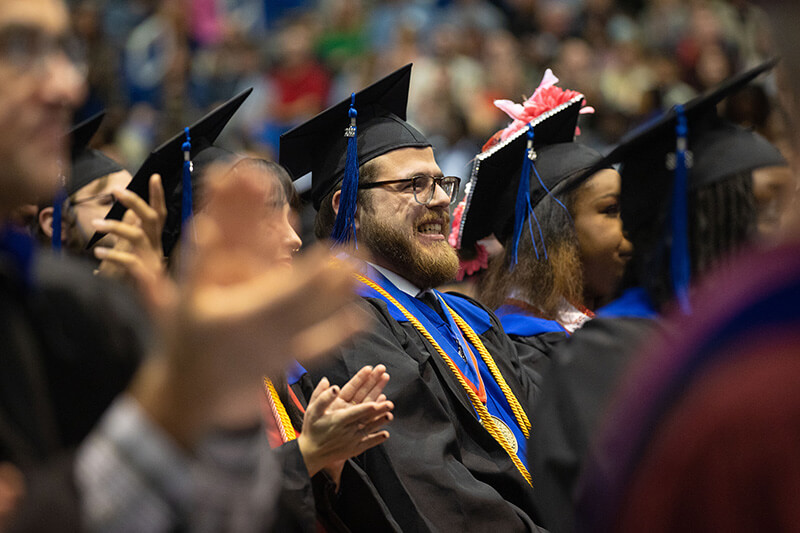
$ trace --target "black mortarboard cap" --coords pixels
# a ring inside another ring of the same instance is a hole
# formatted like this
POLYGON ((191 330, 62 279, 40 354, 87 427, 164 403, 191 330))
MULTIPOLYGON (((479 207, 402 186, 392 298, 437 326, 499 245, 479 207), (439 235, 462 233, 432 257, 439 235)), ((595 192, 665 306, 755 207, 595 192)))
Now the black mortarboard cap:
MULTIPOLYGON (((349 111, 351 104, 351 97, 317 115, 308 121, 282 134, 280 138, 279 162, 297 179, 308 173, 312 173, 312 198, 315 208, 319 209, 322 199, 333 190, 343 178, 346 164, 347 138, 343 135, 350 122, 349 111)), ((411 70, 410 63, 355 94, 353 103, 357 114, 357 153, 359 165, 394 150, 407 147, 428 147, 430 143, 425 136, 405 121, 411 70)))
MULTIPOLYGON (((492 234, 502 243, 514 233, 515 207, 524 159, 526 155, 528 140, 528 130, 532 127, 534 132, 533 145, 536 156, 534 163, 536 170, 544 185, 550 191, 565 179, 601 160, 600 154, 584 145, 573 142, 579 114, 584 96, 578 95, 561 105, 536 118, 504 141, 498 143, 475 157, 460 224, 454 231, 458 231, 457 248, 472 246, 475 242, 492 234)), ((535 207, 548 193, 535 175, 531 175, 529 186, 531 207, 535 207)))
POLYGON ((80 153, 84 151, 99 128, 105 115, 103 110, 73 126, 69 132, 71 150, 70 151, 71 161, 74 161, 80 153))
MULTIPOLYGON (((688 188, 692 189, 719 181, 735 174, 767 166, 786 164, 780 152, 760 135, 719 118, 716 112, 717 104, 775 65, 777 60, 772 60, 731 78, 710 91, 687 102, 683 107, 688 126, 688 149, 691 161, 688 170, 688 188)), ((675 107, 658 118, 626 134, 617 147, 597 165, 620 163, 623 182, 621 198, 622 218, 627 229, 638 227, 640 221, 654 216, 668 206, 672 188, 678 113, 675 107)))
POLYGON ((106 113, 100 112, 73 127, 70 132, 71 140, 71 171, 65 185, 66 194, 70 196, 93 181, 109 174, 123 170, 122 166, 101 152, 87 146, 99 127, 106 113))
POLYGON ((786 164, 778 150, 758 134, 721 119, 716 112, 717 104, 775 65, 778 60, 772 60, 731 78, 707 93, 693 99, 682 106, 676 106, 660 117, 634 130, 625 136, 620 143, 600 164, 622 163, 621 214, 626 231, 635 232, 645 221, 670 219, 663 231, 664 237, 671 242, 670 273, 675 294, 684 312, 689 312, 688 291, 690 268, 688 245, 688 191, 723 180, 734 175, 763 167, 786 164))
MULTIPOLYGON (((164 232, 162 236, 165 256, 169 254, 179 234, 181 219, 180 191, 184 156, 182 148, 186 138, 185 131, 182 131, 152 151, 139 169, 134 175, 127 189, 135 193, 145 201, 149 201, 149 181, 151 176, 157 173, 161 176, 168 212, 164 232)), ((193 160, 205 151, 216 154, 229 153, 212 145, 232 117, 252 91, 250 88, 238 94, 206 115, 189 127, 191 142, 190 156, 193 160)), ((120 220, 127 208, 119 202, 115 202, 106 218, 120 220)), ((86 247, 91 247, 103 234, 96 232, 86 247)), ((196 172, 192 175, 200 175, 196 172)))

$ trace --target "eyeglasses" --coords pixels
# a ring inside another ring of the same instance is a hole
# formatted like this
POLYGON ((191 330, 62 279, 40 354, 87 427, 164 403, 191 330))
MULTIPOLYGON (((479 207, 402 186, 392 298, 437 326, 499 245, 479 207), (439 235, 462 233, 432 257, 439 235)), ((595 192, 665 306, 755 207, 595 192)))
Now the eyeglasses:
POLYGON ((420 204, 427 205, 432 201, 435 194, 435 189, 437 185, 448 195, 450 205, 454 202, 458 192, 460 183, 460 178, 453 176, 434 177, 425 175, 419 175, 409 178, 372 182, 359 184, 359 189, 368 189, 392 184, 403 183, 407 185, 399 190, 399 192, 412 190, 415 200, 420 204))
POLYGON ((73 35, 51 35, 39 28, 17 24, 12 24, 0 29, 0 60, 12 66, 22 72, 33 71, 41 68, 45 60, 62 54, 71 65, 84 75, 87 68, 86 53, 82 42, 73 35))
POLYGON ((75 206, 94 201, 101 205, 112 205, 116 200, 112 193, 104 193, 102 194, 95 195, 75 200, 70 200, 69 203, 71 206, 75 206))

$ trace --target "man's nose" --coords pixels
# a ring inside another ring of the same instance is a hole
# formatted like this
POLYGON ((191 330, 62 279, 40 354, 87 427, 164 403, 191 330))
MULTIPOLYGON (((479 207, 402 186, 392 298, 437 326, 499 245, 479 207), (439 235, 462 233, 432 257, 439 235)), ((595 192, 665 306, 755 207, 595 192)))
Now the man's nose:
POLYGON ((443 207, 447 208, 450 204, 450 197, 445 190, 441 185, 434 182, 434 186, 433 197, 428 205, 430 206, 443 207))
POLYGON ((48 103, 73 109, 77 107, 85 99, 86 87, 86 79, 84 73, 84 69, 74 63, 63 53, 58 52, 52 54, 44 60, 42 80, 39 89, 43 99, 48 103))

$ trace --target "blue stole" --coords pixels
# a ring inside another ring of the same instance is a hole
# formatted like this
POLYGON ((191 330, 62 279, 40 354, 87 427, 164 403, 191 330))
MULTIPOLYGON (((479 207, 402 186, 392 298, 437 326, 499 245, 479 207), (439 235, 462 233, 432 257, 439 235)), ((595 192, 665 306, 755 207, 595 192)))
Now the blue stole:
MULTIPOLYGON (((475 347, 470 345, 459 329, 446 321, 437 313, 422 301, 405 293, 396 287, 377 270, 368 265, 365 275, 380 286, 418 320, 449 357, 460 371, 477 389, 479 385, 479 374, 483 382, 486 394, 486 407, 490 414, 502 420, 514 434, 518 444, 517 455, 527 469, 527 442, 502 391, 475 347), (475 369, 469 353, 465 353, 466 360, 458 353, 462 340, 465 345, 469 345, 479 368, 475 369)), ((434 294, 442 300, 474 330, 480 336, 492 327, 490 316, 485 310, 460 297, 441 293, 434 290, 434 294)), ((391 316, 400 323, 409 321, 398 308, 379 293, 363 283, 356 289, 360 296, 379 299, 385 302, 391 316)))
POLYGON ((638 318, 656 319, 659 316, 644 288, 638 287, 634 287, 627 290, 618 298, 600 309, 596 312, 596 317, 609 318, 633 317, 638 318))
POLYGON ((550 332, 556 332, 565 333, 568 337, 570 333, 556 321, 545 319, 531 315, 525 310, 513 304, 505 304, 494 311, 507 334, 522 337, 530 337, 550 332))

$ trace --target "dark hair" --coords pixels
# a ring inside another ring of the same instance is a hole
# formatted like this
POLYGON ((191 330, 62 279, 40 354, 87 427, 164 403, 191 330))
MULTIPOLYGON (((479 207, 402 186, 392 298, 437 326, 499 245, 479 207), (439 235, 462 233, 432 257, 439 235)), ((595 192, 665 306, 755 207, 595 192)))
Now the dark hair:
POLYGON ((545 197, 533 208, 541 230, 541 236, 533 220, 533 241, 526 220, 518 251, 518 263, 511 269, 513 235, 505 240, 503 253, 492 260, 480 287, 479 299, 490 308, 497 308, 515 291, 519 291, 526 300, 538 308, 541 318, 556 319, 557 310, 562 298, 577 304, 582 300, 582 271, 578 241, 571 216, 578 188, 567 187, 571 180, 565 179, 561 188, 554 191, 554 195, 566 206, 570 213, 550 197, 545 197), (534 240, 539 257, 534 249, 534 240), (547 252, 546 259, 544 253, 545 248, 547 252))
MULTIPOLYGON (((752 185, 752 173, 748 171, 732 175, 725 179, 689 192, 689 248, 692 279, 702 275, 716 265, 725 261, 753 235, 756 228, 757 214, 752 185)), ((667 221, 667 209, 659 215, 644 222, 629 235, 634 247, 631 269, 633 274, 634 282, 644 287, 658 309, 674 298, 669 271, 670 243, 664 236, 663 228, 667 221)))
MULTIPOLYGON (((332 199, 337 190, 341 190, 341 182, 339 182, 333 190, 325 196, 322 200, 314 222, 314 233, 317 239, 322 240, 329 239, 333 230, 336 217, 336 213, 333 208, 332 203, 332 199)), ((360 183, 368 183, 374 181, 378 174, 379 165, 374 162, 374 160, 370 160, 359 167, 359 179, 360 183)), ((364 206, 368 205, 370 195, 368 190, 359 190, 357 199, 358 205, 364 206)))

